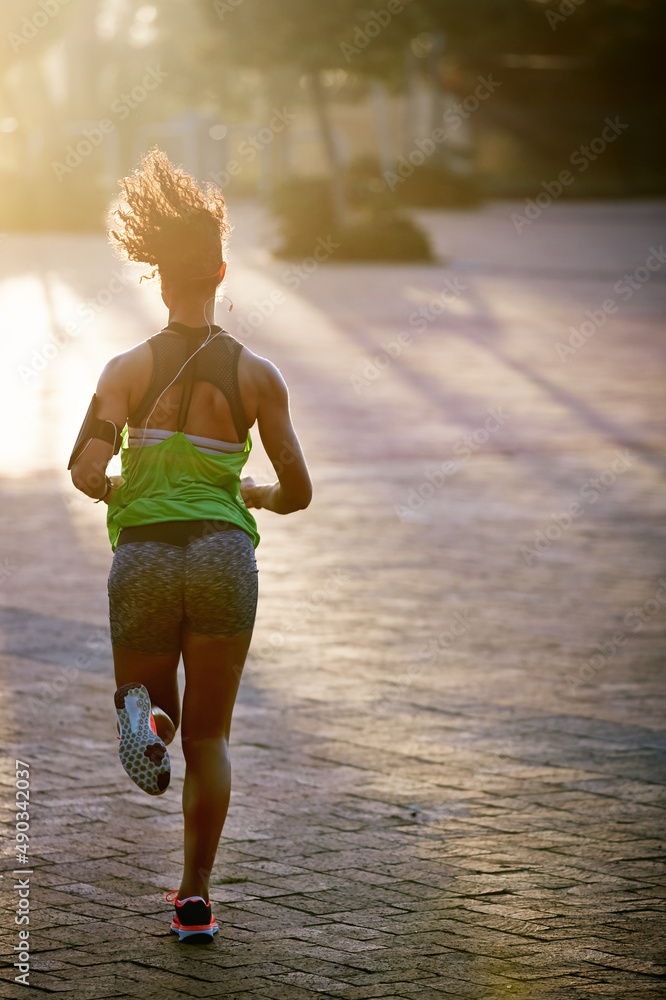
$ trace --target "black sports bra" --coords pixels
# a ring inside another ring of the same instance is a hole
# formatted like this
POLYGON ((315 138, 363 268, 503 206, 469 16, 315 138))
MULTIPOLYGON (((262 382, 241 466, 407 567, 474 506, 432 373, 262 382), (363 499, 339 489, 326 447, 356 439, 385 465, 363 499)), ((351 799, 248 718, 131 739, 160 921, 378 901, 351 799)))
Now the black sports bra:
POLYGON ((138 427, 146 420, 157 400, 170 384, 184 384, 178 419, 178 430, 182 431, 186 421, 194 382, 199 381, 208 382, 220 390, 227 400, 239 441, 245 442, 249 428, 243 407, 238 382, 238 361, 243 345, 217 325, 194 328, 172 321, 165 329, 148 339, 153 355, 153 368, 150 383, 141 401, 128 419, 129 426, 138 427), (205 347, 198 349, 210 334, 214 334, 205 347))

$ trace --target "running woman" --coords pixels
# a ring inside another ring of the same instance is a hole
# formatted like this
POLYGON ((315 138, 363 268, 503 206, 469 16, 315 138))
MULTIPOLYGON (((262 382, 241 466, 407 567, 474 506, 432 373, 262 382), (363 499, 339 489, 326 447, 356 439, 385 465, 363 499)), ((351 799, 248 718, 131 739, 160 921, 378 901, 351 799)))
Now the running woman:
POLYGON ((122 193, 107 235, 123 258, 152 265, 159 278, 169 323, 162 331, 111 359, 103 369, 69 463, 74 486, 89 497, 107 503, 107 526, 114 555, 108 581, 110 628, 114 661, 120 760, 129 776, 148 794, 163 794, 170 780, 168 748, 180 723, 186 768, 183 791, 184 867, 180 888, 165 897, 176 905, 171 928, 183 940, 210 940, 217 929, 209 901, 209 881, 230 798, 229 740, 232 712, 255 621, 257 598, 257 570, 254 551, 259 539, 252 507, 287 514, 307 507, 313 495, 309 473, 290 417, 287 386, 276 366, 246 348, 214 322, 215 297, 226 273, 225 253, 230 230, 223 194, 209 182, 203 190, 182 168, 174 167, 156 146, 141 158, 141 166, 120 182, 122 193), (240 475, 251 451, 250 429, 255 423, 279 481, 265 486, 240 475), (108 461, 120 450, 122 476, 106 476, 108 461), (181 710, 177 674, 181 654, 186 675, 181 710))

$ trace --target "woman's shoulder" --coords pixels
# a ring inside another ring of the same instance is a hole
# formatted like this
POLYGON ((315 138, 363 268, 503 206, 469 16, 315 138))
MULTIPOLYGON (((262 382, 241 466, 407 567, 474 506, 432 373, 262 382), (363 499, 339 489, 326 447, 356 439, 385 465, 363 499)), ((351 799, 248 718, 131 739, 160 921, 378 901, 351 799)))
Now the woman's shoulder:
POLYGON ((287 390, 285 380, 280 370, 274 362, 245 348, 241 353, 239 363, 239 377, 245 377, 252 380, 256 391, 261 396, 272 395, 276 393, 280 394, 287 390))
POLYGON ((258 380, 272 382, 277 378, 281 378, 281 373, 275 364, 268 359, 250 350, 246 345, 242 345, 243 349, 240 354, 239 361, 239 366, 244 365, 245 369, 253 374, 258 380))
POLYGON ((100 377, 100 381, 109 385, 122 383, 127 386, 133 382, 137 376, 142 376, 152 363, 152 351, 148 340, 137 345, 112 357, 106 364, 100 377))

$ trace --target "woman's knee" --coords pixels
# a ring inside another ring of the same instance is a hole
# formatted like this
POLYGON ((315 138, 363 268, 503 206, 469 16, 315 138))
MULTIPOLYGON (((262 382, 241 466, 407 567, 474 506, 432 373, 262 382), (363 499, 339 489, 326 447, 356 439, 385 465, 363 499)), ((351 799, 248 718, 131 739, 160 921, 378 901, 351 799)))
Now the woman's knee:
POLYGON ((201 734, 201 732, 191 733, 181 731, 182 746, 186 764, 200 761, 204 762, 228 758, 229 754, 229 740, 228 733, 224 732, 211 735, 201 734))

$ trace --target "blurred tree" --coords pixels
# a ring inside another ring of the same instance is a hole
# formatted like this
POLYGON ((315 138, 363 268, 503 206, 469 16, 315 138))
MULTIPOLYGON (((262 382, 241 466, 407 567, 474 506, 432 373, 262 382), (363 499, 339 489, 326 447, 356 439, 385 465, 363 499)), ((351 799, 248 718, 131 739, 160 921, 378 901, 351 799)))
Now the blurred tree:
POLYGON ((61 133, 66 114, 62 91, 58 86, 58 56, 62 50, 62 43, 78 13, 82 0, 78 0, 50 15, 42 9, 25 4, 22 0, 3 0, 0 10, 0 31, 5 41, 0 66, 0 168, 2 172, 0 207, 3 218, 11 221, 44 217, 53 198, 53 175, 46 172, 45 167, 61 133))
POLYGON ((214 51, 238 66, 252 67, 265 73, 275 69, 289 69, 296 79, 306 78, 328 166, 334 217, 339 229, 344 227, 347 212, 343 172, 330 121, 327 70, 343 70, 383 79, 395 78, 397 67, 401 71, 405 46, 416 30, 422 13, 417 2, 406 3, 402 10, 387 17, 386 12, 380 14, 358 0, 327 0, 321 3, 302 0, 234 0, 201 0, 215 35, 214 51))
POLYGON ((448 51, 457 55, 462 84, 481 68, 484 72, 497 70, 503 86, 497 98, 484 107, 474 124, 485 119, 529 145, 545 161, 553 163, 570 153, 583 135, 608 113, 621 114, 633 124, 622 144, 618 142, 604 168, 613 160, 623 177, 624 194, 642 193, 641 184, 660 188, 666 145, 663 130, 655 128, 666 94, 666 80, 662 68, 663 39, 666 35, 666 4, 660 0, 519 0, 417 0, 429 31, 445 33, 448 51))
POLYGON ((109 183, 135 165, 137 149, 142 143, 141 126, 152 121, 166 121, 201 105, 207 79, 196 49, 205 34, 202 16, 177 0, 161 0, 159 6, 143 0, 71 0, 29 5, 23 0, 1 0, 0 27, 7 41, 0 65, 0 216, 13 225, 100 225, 109 196, 109 183), (79 128, 94 128, 105 117, 114 125, 90 156, 77 163, 76 154, 67 151, 80 137, 79 128), (160 81, 158 98, 140 88, 148 71, 159 66, 165 71, 165 84, 160 81), (141 98, 132 98, 134 87, 141 98))

